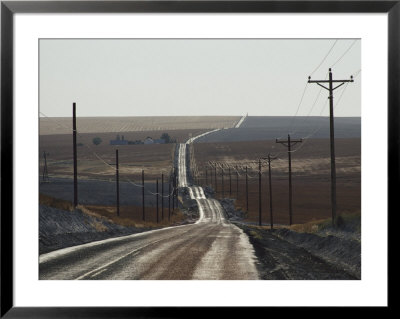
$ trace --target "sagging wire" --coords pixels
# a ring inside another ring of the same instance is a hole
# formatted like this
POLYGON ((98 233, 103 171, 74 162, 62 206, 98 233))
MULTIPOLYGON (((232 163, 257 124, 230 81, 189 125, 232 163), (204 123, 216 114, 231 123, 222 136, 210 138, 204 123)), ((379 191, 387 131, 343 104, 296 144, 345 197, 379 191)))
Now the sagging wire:
MULTIPOLYGON (((84 146, 90 151, 91 151, 94 156, 103 163, 110 168, 115 171, 118 169, 115 166, 110 164, 106 161, 91 148, 87 143, 83 143, 84 146)), ((154 193, 149 190, 144 186, 133 182, 128 178, 124 177, 122 181, 127 182, 131 184, 136 187, 143 188, 150 194, 155 195, 157 195, 157 193, 154 193)), ((52 118, 52 120, 56 122, 60 127, 66 128, 72 132, 74 132, 75 131, 71 128, 52 118)), ((160 193, 158 193, 161 197, 167 198, 171 196, 176 189, 179 189, 176 187, 172 187, 172 189, 171 194, 164 196, 160 193)), ((76 133, 80 138, 84 139, 80 132, 76 129, 76 133)), ((43 116, 47 118, 51 118, 48 116, 40 111, 39 113, 43 116)))

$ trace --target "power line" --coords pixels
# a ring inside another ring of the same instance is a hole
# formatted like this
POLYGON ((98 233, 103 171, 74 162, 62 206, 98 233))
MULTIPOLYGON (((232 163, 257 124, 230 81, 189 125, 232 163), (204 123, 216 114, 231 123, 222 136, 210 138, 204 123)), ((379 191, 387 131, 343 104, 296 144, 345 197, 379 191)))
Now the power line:
MULTIPOLYGON (((305 93, 307 89, 307 83, 306 85, 301 96, 301 98, 294 116, 292 118, 289 126, 287 130, 289 132, 292 130, 294 121, 299 111, 300 107, 305 95, 305 93)), ((318 65, 310 74, 310 76, 314 74, 320 67, 325 61, 335 46, 338 41, 338 39, 337 38, 327 53, 318 65)), ((284 133, 278 138, 282 138, 286 133, 284 133)), ((318 97, 321 92, 321 89, 320 92, 318 93, 318 97)))
POLYGON ((358 40, 359 39, 355 39, 348 48, 339 58, 336 62, 331 65, 331 69, 332 68, 345 56, 358 40))
MULTIPOLYGON (((322 121, 321 121, 317 128, 316 128, 308 135, 304 137, 304 143, 303 143, 296 149, 292 151, 293 153, 298 151, 307 143, 310 138, 314 135, 321 129, 323 125, 322 121)), ((336 110, 339 103, 348 85, 348 83, 346 83, 341 93, 341 94, 336 102, 335 107, 334 105, 334 110, 336 110)), ((321 116, 321 115, 326 108, 327 105, 329 100, 327 98, 325 102, 325 103, 319 115, 321 116)))
MULTIPOLYGON (((312 106, 306 116, 306 118, 308 118, 313 110, 318 101, 322 91, 322 86, 319 90, 319 91, 316 98, 313 103, 312 106)), ((291 132, 289 133, 293 135, 298 132, 299 128, 297 128, 294 132, 291 132)), ((329 73, 327 72, 325 77, 325 81, 327 78, 329 73)))
MULTIPOLYGON (((94 151, 87 143, 83 143, 84 146, 100 161, 108 167, 115 171, 116 171, 116 167, 110 164, 94 151)), ((122 180, 131 184, 136 187, 143 188, 143 186, 135 183, 128 178, 125 178, 122 180)), ((59 126, 66 128, 74 132, 74 130, 72 129, 52 118, 59 126)), ((154 193, 145 187, 144 187, 147 193, 152 194, 150 195, 155 195, 158 193, 154 193)), ((77 130, 75 130, 78 137, 83 138, 82 134, 77 130)), ((174 190, 175 192, 175 187, 173 187, 172 190, 171 194, 162 197, 167 198, 173 195, 171 195, 174 190)), ((42 112, 38 112, 45 117, 50 118, 51 118, 42 112)), ((121 170, 121 165, 119 165, 119 170, 121 170)), ((158 194, 161 196, 163 195, 158 194)))
POLYGON ((306 92, 308 85, 308 83, 306 83, 305 87, 301 96, 301 98, 299 103, 297 107, 297 109, 293 117, 292 118, 288 128, 288 131, 292 129, 294 121, 298 113, 306 92))
POLYGON ((312 76, 320 67, 326 59, 333 49, 338 41, 338 39, 335 40, 335 41, 323 59, 320 63, 314 70, 314 71, 310 73, 310 76, 312 76))

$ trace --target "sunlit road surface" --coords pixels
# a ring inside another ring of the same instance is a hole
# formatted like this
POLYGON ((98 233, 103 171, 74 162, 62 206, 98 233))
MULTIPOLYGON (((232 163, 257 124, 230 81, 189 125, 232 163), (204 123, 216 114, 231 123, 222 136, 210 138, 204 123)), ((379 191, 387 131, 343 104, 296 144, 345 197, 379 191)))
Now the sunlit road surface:
POLYGON ((180 187, 188 187, 191 198, 197 201, 199 207, 200 219, 194 224, 172 227, 111 239, 105 240, 59 250, 40 256, 40 279, 81 279, 116 280, 133 279, 186 280, 194 279, 205 280, 221 279, 226 280, 250 280, 259 278, 255 263, 255 257, 253 249, 246 234, 240 229, 225 219, 221 205, 215 199, 207 199, 201 187, 187 185, 185 156, 186 150, 186 144, 179 144, 178 177, 180 187))

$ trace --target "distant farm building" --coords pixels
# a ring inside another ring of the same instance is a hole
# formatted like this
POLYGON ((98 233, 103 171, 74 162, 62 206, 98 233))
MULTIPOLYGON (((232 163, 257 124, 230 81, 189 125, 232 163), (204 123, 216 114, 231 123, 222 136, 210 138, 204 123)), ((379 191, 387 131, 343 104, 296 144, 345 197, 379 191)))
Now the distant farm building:
POLYGON ((144 144, 165 144, 165 140, 163 139, 152 139, 151 137, 147 137, 144 141, 144 144))
POLYGON ((110 140, 110 145, 126 145, 145 144, 164 144, 166 143, 165 139, 152 139, 151 137, 147 137, 144 141, 139 140, 131 141, 125 140, 123 134, 121 138, 118 134, 115 140, 110 140))
POLYGON ((110 145, 128 145, 128 141, 124 139, 124 137, 122 134, 122 139, 118 134, 115 140, 110 140, 110 145))
POLYGON ((110 145, 128 145, 128 141, 124 140, 110 140, 110 145))

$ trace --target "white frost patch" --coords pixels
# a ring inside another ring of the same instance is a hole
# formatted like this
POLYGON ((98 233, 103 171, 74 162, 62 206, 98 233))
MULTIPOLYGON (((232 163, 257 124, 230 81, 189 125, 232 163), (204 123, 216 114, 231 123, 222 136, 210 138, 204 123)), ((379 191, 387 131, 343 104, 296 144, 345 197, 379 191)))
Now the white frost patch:
POLYGON ((180 187, 187 187, 186 165, 186 144, 181 143, 179 146, 178 161, 178 183, 180 187))
POLYGON ((204 193, 204 191, 202 187, 199 187, 199 191, 200 191, 201 198, 206 199, 206 197, 204 193))
POLYGON ((209 134, 220 130, 221 129, 214 129, 216 130, 209 131, 194 137, 190 138, 186 143, 186 144, 190 144, 194 142, 197 139, 201 137, 205 136, 209 134))
POLYGON ((255 255, 254 248, 250 242, 248 236, 244 233, 242 229, 241 229, 235 225, 231 224, 233 228, 237 229, 240 232, 238 244, 238 248, 236 249, 236 253, 238 256, 240 266, 244 266, 242 269, 247 272, 250 279, 259 280, 259 275, 256 266, 257 259, 255 255))
POLYGON ((250 280, 255 280, 259 279, 259 275, 255 265, 256 260, 253 247, 250 243, 247 236, 242 230, 231 224, 230 227, 221 228, 221 231, 215 236, 215 240, 208 251, 203 257, 197 266, 192 279, 203 280, 233 279, 250 280))
POLYGON ((204 213, 203 206, 202 206, 200 201, 197 198, 196 200, 198 205, 199 211, 200 216, 198 221, 194 224, 197 224, 201 222, 203 222, 204 218, 204 213))
POLYGON ((225 238, 216 238, 211 247, 208 251, 203 257, 197 267, 193 275, 192 279, 197 280, 216 280, 221 279, 225 272, 225 267, 224 261, 228 252, 228 240, 225 238))
POLYGON ((191 187, 189 187, 190 198, 193 199, 195 199, 195 196, 191 187))
POLYGON ((244 115, 236 125, 235 128, 239 128, 247 116, 247 115, 248 114, 244 115))
POLYGON ((125 240, 129 238, 135 238, 143 236, 147 236, 149 234, 158 232, 162 232, 169 229, 175 228, 186 227, 191 226, 191 224, 187 224, 185 225, 173 226, 160 229, 152 230, 125 236, 115 238, 111 238, 104 240, 96 241, 80 245, 74 246, 53 251, 39 256, 39 264, 44 263, 54 259, 61 256, 77 251, 81 249, 98 246, 104 244, 112 242, 116 242, 125 240))

